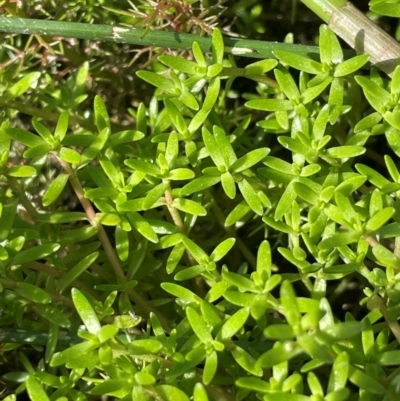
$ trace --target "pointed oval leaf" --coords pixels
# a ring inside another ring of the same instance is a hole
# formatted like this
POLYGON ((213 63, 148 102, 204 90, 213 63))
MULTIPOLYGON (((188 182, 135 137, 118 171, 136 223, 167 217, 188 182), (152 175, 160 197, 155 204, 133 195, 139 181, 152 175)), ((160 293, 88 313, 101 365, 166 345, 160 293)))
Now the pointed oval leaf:
POLYGON ((249 315, 250 310, 247 308, 242 308, 229 318, 224 324, 220 330, 217 335, 217 338, 220 342, 225 340, 230 339, 243 327, 247 320, 249 315))
POLYGON ((15 285, 14 290, 17 294, 22 296, 27 299, 31 300, 33 302, 41 304, 47 304, 51 302, 51 298, 49 294, 45 291, 35 285, 24 282, 20 282, 15 285))
POLYGON ((186 315, 188 319, 190 325, 192 329, 199 339, 205 344, 210 344, 213 339, 211 335, 210 330, 206 325, 202 318, 193 308, 189 307, 186 310, 186 315))
POLYGON ((57 200, 57 199, 60 195, 64 189, 68 181, 70 175, 68 174, 61 174, 55 178, 51 183, 49 187, 44 194, 42 200, 43 206, 47 207, 57 200))
POLYGON ((34 376, 30 376, 26 381, 26 386, 29 397, 31 401, 50 401, 50 399, 39 382, 34 376))
POLYGON ((76 309, 87 329, 91 333, 96 335, 100 331, 101 327, 97 316, 93 308, 85 296, 77 288, 73 288, 71 292, 72 300, 76 309))

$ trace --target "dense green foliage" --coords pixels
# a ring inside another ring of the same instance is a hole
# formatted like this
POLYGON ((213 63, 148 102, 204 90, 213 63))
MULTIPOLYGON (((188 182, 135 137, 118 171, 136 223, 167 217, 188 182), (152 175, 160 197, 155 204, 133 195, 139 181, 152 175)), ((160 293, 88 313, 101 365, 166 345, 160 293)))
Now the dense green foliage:
MULTIPOLYGON (((276 59, 244 61, 225 54, 218 13, 222 3, 202 1, 166 2, 135 1, 136 13, 118 1, 96 2, 87 0, 58 6, 47 0, 38 8, 36 2, 6 3, 7 14, 28 17, 54 13, 57 19, 111 24, 122 23, 151 28, 212 34, 213 54, 203 54, 195 42, 190 53, 183 55, 161 49, 148 49, 149 59, 142 55, 133 61, 126 45, 10 35, 1 47, 0 186, 0 397, 10 401, 27 395, 33 401, 121 399, 127 401, 256 401, 394 401, 400 398, 400 272, 400 65, 390 79, 368 64, 368 54, 345 60, 339 40, 325 24, 318 30, 320 60, 276 50, 276 59)), ((263 33, 259 2, 244 0, 228 11, 238 13, 232 30, 257 37, 263 33)), ((370 1, 373 13, 400 17, 399 1, 370 1)))

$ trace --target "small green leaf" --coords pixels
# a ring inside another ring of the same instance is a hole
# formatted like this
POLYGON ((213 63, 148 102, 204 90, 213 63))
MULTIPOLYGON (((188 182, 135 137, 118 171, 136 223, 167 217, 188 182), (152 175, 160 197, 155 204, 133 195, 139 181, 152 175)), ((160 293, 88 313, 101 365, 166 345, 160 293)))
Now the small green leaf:
POLYGON ((96 126, 97 126, 99 133, 100 133, 106 129, 106 128, 110 129, 110 121, 106 106, 102 98, 98 95, 96 95, 94 101, 94 110, 96 126))
POLYGON ((267 111, 287 111, 295 109, 292 102, 288 100, 276 99, 256 99, 245 102, 245 106, 256 110, 267 111))
POLYGON ((323 72, 322 64, 306 57, 297 54, 282 50, 277 50, 273 52, 276 57, 282 62, 294 68, 308 73, 317 75, 323 72))
POLYGON ((376 111, 380 111, 381 107, 387 105, 391 100, 390 93, 380 86, 371 80, 365 77, 361 76, 356 76, 355 79, 358 84, 362 87, 365 95, 370 103, 372 107, 374 107, 376 111))
POLYGON ((297 198, 297 194, 294 189, 294 180, 288 184, 276 207, 274 216, 275 220, 280 220, 285 213, 291 208, 293 201, 297 198))
POLYGON ((193 401, 209 401, 205 387, 201 384, 203 383, 196 383, 194 387, 193 394, 193 401))
POLYGON ((145 71, 141 70, 143 71, 138 71, 137 70, 136 75, 140 78, 154 86, 163 90, 166 92, 170 93, 174 93, 175 89, 175 85, 173 81, 159 74, 153 72, 147 71, 145 71))
POLYGON ((117 226, 116 229, 115 237, 117 254, 121 261, 124 261, 128 259, 129 255, 129 236, 127 232, 123 230, 120 226, 117 226))
POLYGON ((156 353, 160 350, 163 346, 161 342, 155 339, 138 339, 140 340, 136 340, 129 343, 129 350, 135 355, 151 354, 156 353))
POLYGON ((72 149, 64 147, 62 147, 59 154, 60 158, 65 161, 71 164, 75 164, 77 165, 81 163, 81 155, 76 151, 72 149))
POLYGON ((390 184, 390 181, 384 177, 379 173, 370 167, 367 166, 362 164, 356 164, 355 167, 358 172, 362 175, 366 176, 369 181, 374 185, 380 189, 389 184, 390 184))
POLYGON ((165 385, 160 385, 156 387, 156 391, 160 396, 162 400, 169 401, 189 401, 189 397, 181 390, 175 386, 169 385, 163 384, 165 385))
POLYGON ((158 177, 161 175, 160 169, 154 164, 149 163, 141 160, 129 159, 124 161, 125 164, 129 167, 133 169, 143 173, 151 176, 158 177))
POLYGON ((372 394, 382 395, 386 393, 385 387, 371 376, 354 367, 350 364, 349 371, 349 381, 350 381, 361 389, 362 389, 372 394))
POLYGON ((247 308, 240 309, 226 321, 218 333, 216 337, 218 341, 223 341, 231 338, 243 327, 247 320, 249 315, 249 309, 247 308))
POLYGON ((34 376, 30 376, 26 381, 26 387, 31 401, 50 401, 50 399, 39 382, 34 376))
POLYGON ((86 213, 80 212, 55 212, 53 213, 44 213, 34 216, 34 220, 38 222, 46 223, 55 224, 69 223, 87 219, 86 213))
POLYGON ((162 55, 158 57, 159 61, 169 67, 174 69, 185 73, 190 75, 194 75, 197 74, 197 65, 195 62, 187 60, 187 59, 180 57, 166 55, 162 55))
POLYGON ((30 73, 29 73, 23 77, 16 83, 8 89, 7 94, 9 99, 14 99, 20 96, 24 93, 30 88, 36 84, 42 73, 38 72, 32 72, 30 73))
POLYGON ((183 243, 177 243, 179 244, 175 245, 168 257, 166 265, 166 270, 168 274, 170 274, 174 271, 182 257, 185 251, 185 247, 183 243))
POLYGON ((21 178, 26 178, 31 177, 37 174, 37 170, 33 167, 32 166, 20 165, 16 165, 18 166, 13 166, 8 170, 7 175, 12 177, 21 178))
POLYGON ((194 242, 188 238, 184 236, 183 235, 182 241, 185 246, 199 264, 206 264, 209 262, 209 258, 207 254, 194 242))
POLYGON ((332 367, 328 385, 328 392, 331 392, 340 390, 343 388, 345 388, 348 376, 349 368, 349 358, 346 352, 342 352, 336 356, 334 363, 332 367))
POLYGON ((262 161, 267 156, 271 149, 265 148, 259 148, 251 151, 234 162, 230 169, 231 173, 237 173, 245 170, 249 168, 262 161))
POLYGON ((234 245, 237 239, 233 238, 228 238, 219 244, 210 255, 210 259, 215 262, 220 261, 230 250, 234 245))
POLYGON ((182 180, 190 180, 195 177, 195 173, 191 170, 187 168, 177 168, 170 171, 168 177, 169 180, 175 180, 177 181, 182 180))
POLYGON ((58 325, 54 324, 55 323, 50 322, 47 341, 46 346, 45 359, 46 363, 49 363, 52 357, 57 346, 59 335, 59 329, 58 325))
POLYGON ((109 137, 109 143, 113 146, 132 142, 137 141, 141 139, 145 136, 142 132, 135 130, 124 130, 126 131, 121 131, 114 134, 109 137))
POLYGON ((360 239, 360 234, 356 232, 351 231, 349 232, 345 232, 338 234, 332 235, 332 236, 321 241, 318 246, 320 250, 326 250, 356 242, 360 239))
POLYGON ((321 25, 319 30, 320 34, 319 42, 320 50, 321 62, 329 65, 332 64, 337 64, 343 62, 343 52, 340 45, 339 41, 334 33, 326 24, 321 25))
POLYGON ((199 339, 205 344, 209 344, 213 339, 210 333, 210 330, 206 325, 204 321, 200 315, 193 309, 193 308, 189 307, 186 310, 186 315, 188 319, 190 325, 192 329, 199 339))
POLYGON ((151 226, 139 213, 135 212, 128 212, 127 215, 129 221, 136 230, 142 235, 151 242, 156 243, 158 243, 159 240, 157 235, 154 230, 151 226))
POLYGON ((225 165, 225 161, 223 156, 219 147, 218 147, 213 135, 206 129, 208 128, 203 127, 202 132, 203 139, 205 146, 209 153, 214 163, 217 167, 225 165))
POLYGON ((202 176, 193 180, 187 184, 181 189, 180 194, 182 196, 187 196, 192 194, 196 192, 199 192, 214 185, 220 181, 220 176, 202 176))
POLYGON ((210 80, 207 93, 203 103, 202 107, 193 118, 190 123, 188 127, 189 132, 193 133, 201 126, 214 106, 216 102, 219 95, 220 89, 220 77, 215 77, 210 80))
POLYGON ((245 68, 245 74, 248 75, 254 75, 263 74, 269 71, 270 71, 276 67, 278 63, 277 60, 273 59, 265 59, 246 65, 245 68))
POLYGON ((75 307, 78 313, 86 327, 89 332, 96 335, 100 331, 101 327, 97 316, 93 308, 85 296, 77 288, 73 288, 71 292, 72 299, 75 307))
POLYGON ((369 59, 369 55, 365 54, 361 55, 359 55, 340 63, 335 69, 334 73, 334 77, 340 77, 352 74, 353 73, 362 67, 367 63, 369 59))
POLYGON ((39 245, 29 249, 20 252, 14 256, 10 263, 13 265, 22 264, 37 260, 46 258, 46 257, 55 252, 60 248, 60 244, 54 244, 46 243, 48 244, 39 245))
POLYGON ((368 220, 365 226, 365 230, 368 232, 372 232, 376 231, 381 227, 394 215, 395 211, 395 209, 391 207, 387 207, 379 211, 373 216, 368 220))
POLYGON ((208 215, 206 210, 202 205, 197 202, 188 199, 180 198, 175 198, 173 201, 173 206, 179 210, 183 211, 183 212, 191 214, 195 216, 204 216, 208 215))
POLYGON ((51 302, 51 297, 47 292, 36 286, 25 282, 20 282, 15 285, 14 291, 18 294, 36 303, 43 304, 47 304, 51 302))
POLYGON ((230 199, 234 199, 236 196, 236 185, 234 180, 232 176, 229 172, 226 172, 221 175, 221 183, 225 193, 230 199))
POLYGON ((60 142, 63 140, 67 132, 68 128, 69 115, 67 111, 62 111, 60 114, 54 133, 54 137, 60 142))
POLYGON ((319 195, 310 188, 300 182, 294 182, 293 187, 294 190, 299 197, 303 199, 307 202, 313 205, 317 204, 319 201, 319 195))
POLYGON ((165 291, 177 297, 189 302, 200 302, 201 298, 199 297, 191 291, 179 285, 172 283, 162 283, 161 286, 165 291))
POLYGON ((206 269, 205 265, 194 265, 179 272, 174 276, 174 280, 179 281, 189 280, 202 274, 206 269))
POLYGON ((334 147, 329 149, 327 149, 326 153, 329 157, 342 159, 340 158, 350 158, 359 156, 365 153, 366 151, 367 150, 363 147, 359 146, 342 146, 338 147, 334 147))
POLYGON ((300 313, 298 307, 295 293, 292 285, 287 279, 281 284, 280 293, 280 301, 282 305, 286 319, 290 325, 294 330, 298 327, 300 320, 300 313))
POLYGON ((246 371, 251 374, 255 376, 261 377, 263 373, 263 370, 253 357, 240 347, 236 347, 231 351, 232 355, 237 363, 246 371))
POLYGON ((354 130, 355 133, 359 133, 366 130, 370 129, 381 122, 382 118, 381 114, 377 112, 373 112, 375 113, 370 114, 362 119, 355 125, 354 130))
POLYGON ((228 161, 228 165, 232 165, 237 159, 236 155, 231 144, 229 139, 223 129, 215 125, 214 124, 213 129, 214 137, 216 141, 219 148, 220 148, 223 155, 228 161))
POLYGON ((68 348, 60 352, 54 354, 49 365, 53 367, 57 366, 64 365, 68 362, 78 358, 82 358, 82 356, 87 354, 98 346, 97 344, 92 344, 87 341, 79 343, 68 348))
POLYGON ((240 388, 258 392, 265 393, 269 392, 270 388, 270 384, 264 380, 254 377, 249 376, 245 377, 241 377, 235 381, 235 385, 240 388))
POLYGON ((372 2, 371 0, 370 5, 370 10, 375 13, 377 14, 384 15, 391 17, 398 18, 400 15, 400 4, 393 2, 386 1, 372 2))
POLYGON ((264 335, 268 338, 276 339, 281 340, 285 340, 290 339, 294 337, 294 334, 292 329, 290 325, 286 324, 274 324, 267 326, 267 327, 264 331, 264 335))
POLYGON ((109 123, 103 121, 102 117, 99 117, 101 121, 100 124, 105 126, 99 133, 94 140, 90 146, 83 151, 81 158, 81 163, 87 164, 96 158, 96 157, 103 149, 107 142, 108 138, 110 134, 110 128, 107 126, 109 123))
POLYGON ((224 45, 223 38, 221 32, 218 28, 217 28, 213 30, 212 37, 212 46, 213 62, 218 64, 222 64, 224 52, 224 45))
POLYGON ((212 351, 209 355, 207 355, 204 367, 203 374, 203 382, 205 385, 209 385, 212 381, 214 377, 218 367, 218 358, 217 353, 216 351, 212 351))
POLYGON ((202 67, 206 67, 207 65, 207 63, 201 50, 200 45, 196 42, 194 41, 192 44, 192 51, 195 59, 198 65, 202 67))
POLYGON ((166 183, 162 182, 163 183, 158 184, 147 193, 143 203, 144 208, 146 209, 150 209, 155 203, 159 201, 161 197, 163 197, 166 191, 169 187, 169 183, 165 182, 166 183))
POLYGON ((60 195, 64 189, 67 183, 69 178, 69 174, 60 174, 53 180, 48 188, 44 194, 42 200, 43 206, 47 207, 57 200, 57 199, 60 195))
POLYGON ((114 213, 97 213, 95 219, 97 222, 103 225, 110 226, 114 226, 118 225, 121 221, 121 219, 119 215, 114 213))
POLYGON ((109 379, 103 381, 98 384, 91 390, 90 394, 96 396, 111 394, 120 390, 126 389, 132 385, 127 380, 123 379, 109 379))
POLYGON ((379 262, 384 266, 388 267, 392 267, 394 268, 398 266, 400 262, 399 258, 397 258, 395 254, 385 247, 379 244, 377 244, 372 248, 372 252, 378 261, 379 262))
POLYGON ((85 257, 80 261, 71 269, 69 270, 67 274, 63 277, 58 286, 58 291, 61 293, 72 284, 74 280, 75 280, 82 274, 95 262, 99 255, 99 252, 94 252, 85 257))
POLYGON ((38 304, 33 306, 33 310, 39 315, 50 322, 58 326, 68 328, 71 324, 69 320, 59 309, 54 306, 47 304, 38 304))
POLYGON ((239 189, 240 191, 247 203, 254 212, 255 213, 259 215, 263 215, 263 206, 257 194, 249 182, 245 179, 241 180, 243 181, 238 182, 239 189))
POLYGON ((39 120, 35 118, 33 119, 32 120, 32 124, 34 127, 37 133, 51 146, 53 146, 55 143, 54 137, 53 136, 49 130, 42 124, 38 121, 39 120))
POLYGON ((46 144, 40 136, 32 134, 31 132, 18 128, 5 128, 4 131, 8 136, 26 146, 30 147, 34 147, 46 144))

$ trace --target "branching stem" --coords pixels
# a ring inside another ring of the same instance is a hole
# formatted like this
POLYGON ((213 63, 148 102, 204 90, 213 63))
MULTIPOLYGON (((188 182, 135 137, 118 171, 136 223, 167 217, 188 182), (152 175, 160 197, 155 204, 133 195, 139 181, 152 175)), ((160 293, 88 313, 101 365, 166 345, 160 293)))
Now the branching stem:
MULTIPOLYGON (((60 159, 58 159, 65 172, 70 175, 69 179, 79 201, 84 209, 89 220, 92 225, 98 228, 98 232, 97 234, 109 261, 113 269, 115 274, 121 278, 125 283, 127 279, 114 249, 111 244, 103 226, 96 221, 96 213, 92 205, 89 200, 85 198, 83 188, 77 176, 69 164, 60 159)), ((132 288, 129 292, 130 299, 147 314, 154 312, 158 317, 165 330, 170 331, 167 318, 159 311, 153 307, 132 288)))

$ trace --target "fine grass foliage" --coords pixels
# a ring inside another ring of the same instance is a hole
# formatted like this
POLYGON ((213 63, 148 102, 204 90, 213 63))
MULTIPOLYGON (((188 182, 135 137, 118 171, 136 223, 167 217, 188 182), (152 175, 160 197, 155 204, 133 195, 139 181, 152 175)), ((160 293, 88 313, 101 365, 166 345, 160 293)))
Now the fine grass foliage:
MULTIPOLYGON (((121 118, 101 93, 93 96, 99 66, 92 60, 81 63, 59 84, 47 72, 5 69, 0 85, 4 110, 0 118, 0 383, 4 400, 13 401, 27 394, 31 401, 98 400, 151 401, 346 401, 394 401, 400 397, 400 307, 400 169, 400 66, 389 79, 368 63, 367 54, 345 59, 339 40, 325 24, 319 29, 319 60, 277 49, 274 59, 252 61, 238 67, 233 56, 226 56, 221 30, 212 28, 212 52, 205 55, 194 41, 189 57, 161 51, 148 67, 136 72, 135 80, 153 88, 149 103, 137 102, 128 108, 129 118, 121 118)), ((397 11, 397 2, 371 0, 371 11, 390 16, 397 11)), ((183 22, 194 29, 209 27, 192 18, 183 22)))

